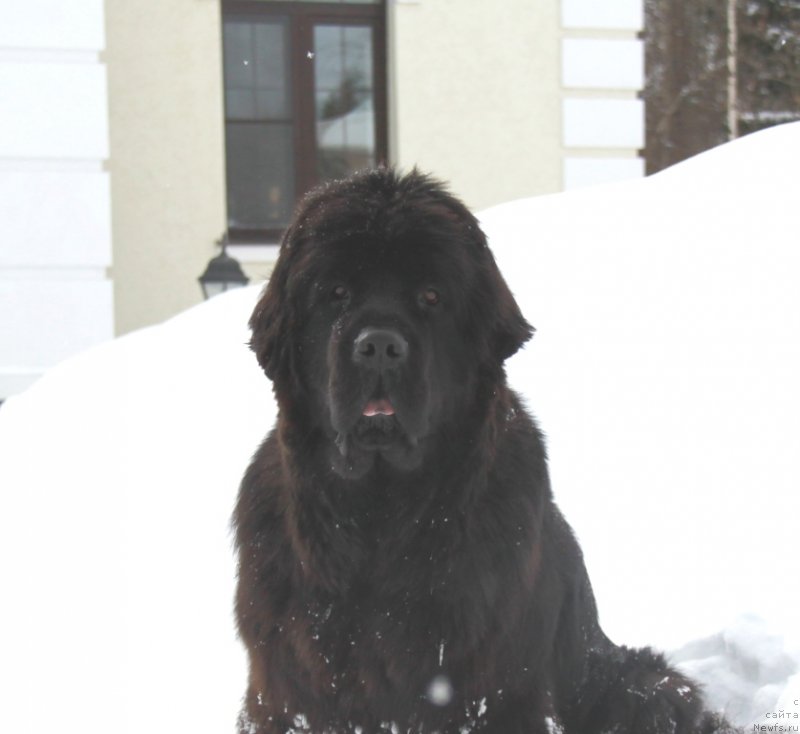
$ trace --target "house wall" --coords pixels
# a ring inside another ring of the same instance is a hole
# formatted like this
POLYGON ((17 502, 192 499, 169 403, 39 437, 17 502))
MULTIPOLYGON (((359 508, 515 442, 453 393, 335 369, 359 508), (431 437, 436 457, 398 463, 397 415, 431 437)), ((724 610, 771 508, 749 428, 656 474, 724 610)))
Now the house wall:
MULTIPOLYGON (((225 228, 224 147, 219 0, 106 0, 110 104, 115 294, 118 333, 155 323, 201 300, 196 278, 216 251, 213 244, 225 228)), ((504 0, 502 11, 483 0, 396 0, 388 3, 391 160, 405 168, 417 165, 443 178, 475 209, 512 199, 561 189, 559 51, 559 0, 504 0)), ((263 280, 270 271, 276 247, 239 247, 230 249, 253 281, 263 280)))
POLYGON ((226 228, 220 13, 219 0, 106 0, 109 78, 115 298, 118 334, 161 321, 203 300, 197 279, 212 256, 219 253, 214 244, 226 228))
POLYGON ((108 155, 106 68, 102 58, 104 40, 102 0, 0 0, 0 400, 22 390, 57 362, 113 336, 112 286, 108 271, 111 261, 109 177, 104 165, 108 155))
POLYGON ((507 0, 497 3, 480 0, 398 0, 390 6, 390 28, 393 155, 397 163, 406 167, 416 164, 451 182, 452 189, 472 207, 479 209, 516 198, 558 191, 561 187, 561 120, 560 97, 559 0, 507 0))
MULTIPOLYGON (((202 300, 197 278, 217 249, 214 244, 225 228, 225 182, 220 0, 0 0, 0 305, 0 399, 23 388, 55 362, 113 335, 123 333, 164 319, 202 300)), ((643 173, 638 150, 643 144, 641 0, 598 3, 594 0, 387 0, 391 160, 405 169, 417 165, 443 178, 476 210, 507 200, 643 173)), ((252 280, 260 281, 269 273, 277 252, 273 246, 231 248, 252 280)))
MULTIPOLYGON (((589 0, 502 0, 390 0, 387 4, 389 69, 391 160, 405 169, 417 165, 450 182, 452 189, 476 210, 514 199, 643 173, 637 149, 643 145, 643 105, 637 94, 642 85, 641 44, 642 0, 616 0, 608 5, 589 0)), ((213 244, 225 228, 224 144, 219 0, 106 0, 111 123, 115 294, 118 334, 162 320, 202 299, 196 278, 217 251, 213 244)), ((229 249, 254 282, 267 277, 277 252, 274 243, 261 247, 241 246, 229 249)))

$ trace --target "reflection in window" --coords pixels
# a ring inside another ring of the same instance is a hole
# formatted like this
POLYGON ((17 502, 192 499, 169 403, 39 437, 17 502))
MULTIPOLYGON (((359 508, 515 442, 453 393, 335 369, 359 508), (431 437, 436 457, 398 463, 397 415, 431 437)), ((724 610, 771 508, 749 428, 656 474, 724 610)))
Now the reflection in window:
POLYGON ((333 25, 318 25, 314 27, 315 97, 317 160, 317 173, 321 180, 344 176, 350 171, 376 164, 374 100, 372 59, 373 55, 372 29, 368 27, 333 25))

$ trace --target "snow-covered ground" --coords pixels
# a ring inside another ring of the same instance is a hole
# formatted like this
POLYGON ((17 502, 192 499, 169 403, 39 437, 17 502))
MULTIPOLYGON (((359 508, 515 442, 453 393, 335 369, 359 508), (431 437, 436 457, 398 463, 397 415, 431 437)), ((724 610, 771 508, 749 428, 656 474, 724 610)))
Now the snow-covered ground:
MULTIPOLYGON (((559 503, 581 539, 607 633, 620 644, 655 644, 707 685, 710 699, 741 724, 800 726, 800 542, 800 216, 800 123, 774 128, 719 148, 649 179, 501 205, 481 217, 500 263, 537 335, 509 364, 510 380, 527 398, 549 438, 553 482, 559 503)), ((276 415, 269 386, 246 347, 246 321, 259 289, 250 288, 216 298, 156 327, 128 335, 65 362, 0 410, 0 731, 5 733, 231 732, 245 683, 245 660, 232 626, 234 571, 228 521, 240 474, 276 415)))

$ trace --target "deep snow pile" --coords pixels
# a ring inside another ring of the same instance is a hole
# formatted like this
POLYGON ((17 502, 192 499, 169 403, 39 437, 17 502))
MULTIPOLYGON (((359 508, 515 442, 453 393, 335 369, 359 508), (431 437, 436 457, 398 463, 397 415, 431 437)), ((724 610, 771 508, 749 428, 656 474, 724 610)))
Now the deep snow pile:
MULTIPOLYGON (((509 363, 510 382, 524 393, 548 436, 555 496, 582 541, 605 628, 615 642, 667 648, 687 671, 706 682, 712 700, 740 722, 777 723, 766 713, 800 711, 800 566, 797 536, 800 519, 800 246, 796 229, 800 191, 800 125, 788 125, 736 141, 647 180, 510 203, 485 212, 482 219, 502 268, 537 334, 528 348, 509 363)), ((160 325, 111 342, 62 364, 0 410, 0 573, 3 597, 0 642, 0 732, 213 732, 231 731, 245 683, 245 662, 231 624, 234 571, 227 523, 241 472, 275 416, 269 386, 246 347, 246 321, 258 292, 251 288, 215 299, 160 325)))

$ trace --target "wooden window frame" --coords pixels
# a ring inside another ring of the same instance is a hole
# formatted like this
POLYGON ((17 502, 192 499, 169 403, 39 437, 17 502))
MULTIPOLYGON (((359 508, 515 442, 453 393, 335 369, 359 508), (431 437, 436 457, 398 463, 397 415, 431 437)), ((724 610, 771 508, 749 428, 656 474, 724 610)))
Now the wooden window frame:
MULTIPOLYGON (((373 28, 373 48, 375 131, 376 156, 378 164, 385 164, 388 159, 388 117, 386 7, 385 0, 374 4, 350 4, 291 2, 264 2, 260 0, 221 0, 223 23, 229 17, 255 18, 259 17, 278 16, 288 17, 290 46, 289 59, 290 68, 289 77, 293 92, 291 98, 294 140, 295 202, 318 183, 316 168, 317 152, 314 99, 314 64, 306 54, 313 49, 313 27, 318 24, 342 25, 355 24, 373 28)), ((229 242, 236 244, 270 244, 276 242, 283 232, 283 228, 256 229, 228 228, 229 242)), ((227 124, 227 114, 223 108, 224 119, 227 124)), ((227 139, 225 146, 227 158, 227 139)))

